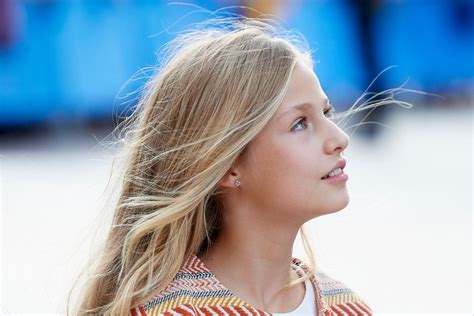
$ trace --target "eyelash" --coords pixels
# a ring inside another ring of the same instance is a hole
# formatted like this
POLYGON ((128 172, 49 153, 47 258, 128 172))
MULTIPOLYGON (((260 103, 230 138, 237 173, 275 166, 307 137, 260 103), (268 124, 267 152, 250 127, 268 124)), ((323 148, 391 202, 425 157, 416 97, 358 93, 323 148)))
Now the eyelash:
MULTIPOLYGON (((330 118, 336 113, 335 108, 333 106, 329 106, 325 111, 324 109, 324 115, 330 118), (327 115, 328 113, 329 115, 329 116, 327 115)), ((293 126, 291 130, 293 131, 295 126, 296 126, 302 122, 306 121, 306 118, 308 117, 303 117, 297 122, 293 126)))

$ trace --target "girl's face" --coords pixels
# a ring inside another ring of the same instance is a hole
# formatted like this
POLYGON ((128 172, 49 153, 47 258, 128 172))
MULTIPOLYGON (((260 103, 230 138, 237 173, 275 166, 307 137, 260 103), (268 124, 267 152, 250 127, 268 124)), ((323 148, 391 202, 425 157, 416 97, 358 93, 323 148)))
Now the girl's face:
POLYGON ((337 162, 343 159, 342 153, 348 145, 349 137, 323 113, 329 108, 328 100, 316 75, 311 68, 302 62, 298 62, 292 74, 288 91, 278 111, 265 127, 249 145, 250 147, 239 177, 241 184, 239 195, 255 209, 262 210, 259 214, 273 221, 287 221, 292 218, 299 222, 304 222, 313 218, 340 210, 347 206, 349 199, 345 181, 322 180, 334 167, 337 162), (301 107, 295 106, 307 103, 301 107))

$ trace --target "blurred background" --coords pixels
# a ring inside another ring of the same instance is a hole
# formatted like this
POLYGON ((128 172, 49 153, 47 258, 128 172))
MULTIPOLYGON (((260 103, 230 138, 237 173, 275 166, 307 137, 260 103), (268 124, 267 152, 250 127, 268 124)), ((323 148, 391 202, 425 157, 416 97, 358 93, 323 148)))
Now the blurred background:
MULTIPOLYGON (((114 151, 101 145, 102 141, 131 110, 147 77, 147 68, 156 66, 160 48, 190 24, 214 17, 211 12, 218 10, 253 17, 259 12, 274 15, 279 23, 302 34, 314 52, 315 70, 336 111, 347 110, 366 91, 378 92, 397 87, 415 90, 396 97, 412 104, 411 109, 391 104, 354 117, 369 123, 347 129, 351 142, 345 153, 351 202, 343 211, 308 222, 320 266, 330 275, 344 282, 368 302, 377 313, 473 313, 473 303, 472 130, 474 95, 474 2, 468 0, 356 1, 344 0, 214 1, 90 0, 0 0, 0 221, 1 225, 0 296, 0 315, 64 314, 67 293, 84 265, 90 250, 101 238, 99 219, 109 216, 102 211, 107 201, 106 186, 111 174, 114 151)), ((305 257, 299 240, 295 248, 295 256, 305 257)))

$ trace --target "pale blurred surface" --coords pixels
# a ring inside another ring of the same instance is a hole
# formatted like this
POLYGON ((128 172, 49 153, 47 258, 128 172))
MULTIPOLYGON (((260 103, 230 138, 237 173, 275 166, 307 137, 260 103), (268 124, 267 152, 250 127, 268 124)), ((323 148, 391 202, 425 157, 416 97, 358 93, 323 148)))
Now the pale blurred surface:
MULTIPOLYGON (((391 127, 382 129, 383 135, 376 144, 371 144, 354 135, 345 153, 349 178, 347 183, 351 197, 350 205, 340 212, 313 220, 309 223, 319 266, 331 276, 344 282, 368 302, 376 313, 471 313, 473 300, 472 283, 472 144, 472 103, 466 107, 423 108, 423 110, 398 108, 384 123, 391 127)), ((84 131, 77 133, 61 130, 44 138, 22 142, 18 141, 0 144, 2 268, 1 273, 2 294, 0 312, 3 316, 27 313, 65 313, 65 298, 72 284, 84 264, 93 240, 97 227, 105 197, 104 193, 111 167, 111 154, 95 147, 103 135, 84 131)), ((295 255, 304 257, 299 241, 295 249, 295 255)))

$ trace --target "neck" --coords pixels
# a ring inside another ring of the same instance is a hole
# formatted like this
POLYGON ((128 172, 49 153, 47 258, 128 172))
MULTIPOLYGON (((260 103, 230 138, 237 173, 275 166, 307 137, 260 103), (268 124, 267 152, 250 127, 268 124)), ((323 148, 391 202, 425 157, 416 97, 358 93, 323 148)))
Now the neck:
POLYGON ((245 216, 238 218, 233 218, 229 221, 233 225, 225 225, 218 235, 217 239, 208 250, 203 252, 198 255, 206 265, 226 287, 248 302, 252 301, 257 306, 269 307, 271 301, 273 306, 285 306, 284 297, 288 297, 288 293, 295 290, 294 286, 286 290, 281 290, 283 286, 287 284, 298 277, 296 273, 291 267, 293 246, 299 227, 286 224, 277 225, 276 223, 269 224, 267 219, 261 219, 254 217, 252 221, 244 220, 245 216), (277 299, 281 298, 280 304, 277 299))

